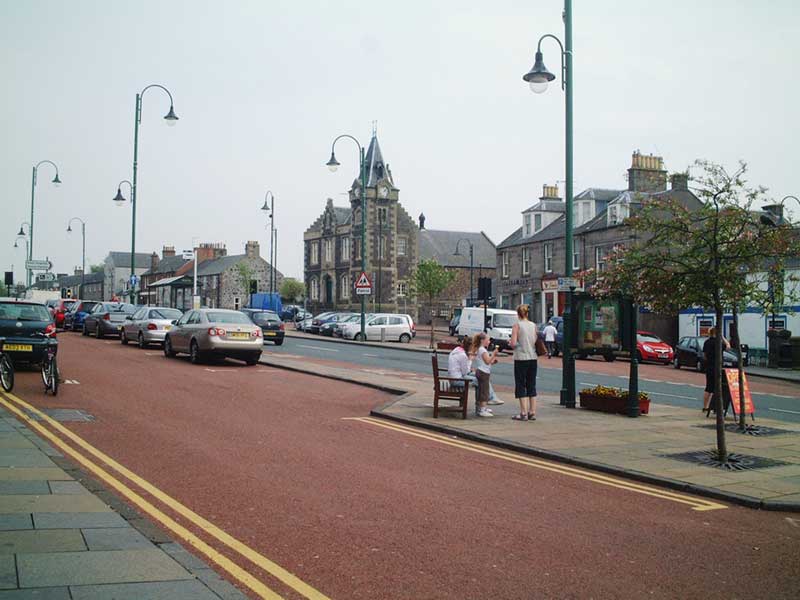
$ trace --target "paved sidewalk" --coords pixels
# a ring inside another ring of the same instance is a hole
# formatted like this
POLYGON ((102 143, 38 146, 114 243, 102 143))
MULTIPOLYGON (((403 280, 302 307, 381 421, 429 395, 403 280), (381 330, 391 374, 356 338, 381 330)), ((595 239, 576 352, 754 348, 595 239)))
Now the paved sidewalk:
POLYGON ((771 466, 739 471, 730 471, 677 459, 674 454, 713 449, 715 445, 714 421, 699 410, 652 403, 650 413, 635 419, 580 409, 567 409, 560 406, 555 396, 540 396, 536 422, 515 422, 510 417, 519 409, 510 387, 499 387, 498 392, 507 404, 494 407, 495 417, 489 420, 472 416, 465 421, 453 415, 432 419, 432 377, 419 374, 377 369, 344 368, 277 355, 263 355, 261 363, 377 387, 397 394, 397 398, 373 411, 375 415, 476 440, 702 495, 719 498, 753 507, 800 511, 800 425, 759 418, 756 422, 768 435, 755 436, 731 432, 726 435, 729 452, 777 463, 771 466))
POLYGON ((77 600, 196 600, 245 599, 244 595, 180 545, 172 541, 150 522, 74 468, 73 464, 5 410, 0 408, 0 599, 77 600))

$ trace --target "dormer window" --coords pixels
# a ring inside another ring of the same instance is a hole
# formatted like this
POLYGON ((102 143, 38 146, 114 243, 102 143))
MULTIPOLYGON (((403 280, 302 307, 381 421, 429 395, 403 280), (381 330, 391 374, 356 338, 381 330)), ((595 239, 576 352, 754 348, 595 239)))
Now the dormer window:
POLYGON ((524 225, 523 229, 524 233, 524 237, 529 237, 531 234, 531 215, 528 213, 526 213, 523 219, 524 225))
POLYGON ((542 228, 542 214, 538 213, 534 215, 534 231, 537 232, 542 228))
POLYGON ((619 205, 609 205, 607 212, 607 225, 610 226, 619 224, 620 221, 619 216, 619 205))

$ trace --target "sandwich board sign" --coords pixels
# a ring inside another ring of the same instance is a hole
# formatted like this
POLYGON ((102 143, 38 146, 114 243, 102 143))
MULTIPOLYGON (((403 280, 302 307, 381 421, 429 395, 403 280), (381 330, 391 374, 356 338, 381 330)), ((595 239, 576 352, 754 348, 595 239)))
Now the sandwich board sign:
POLYGON ((743 372, 743 390, 739 389, 738 369, 724 368, 723 397, 730 403, 734 416, 738 416, 740 405, 740 394, 744 396, 744 413, 754 419, 755 408, 746 376, 743 372))
POLYGON ((358 278, 355 284, 355 290, 357 295, 370 295, 372 292, 372 284, 367 276, 366 272, 362 272, 358 278))

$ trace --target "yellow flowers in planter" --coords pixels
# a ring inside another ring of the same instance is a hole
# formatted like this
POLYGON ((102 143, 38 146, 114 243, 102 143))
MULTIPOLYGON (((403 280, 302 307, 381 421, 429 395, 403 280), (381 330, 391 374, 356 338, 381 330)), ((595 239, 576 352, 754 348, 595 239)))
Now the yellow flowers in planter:
MULTIPOLYGON (((598 385, 592 388, 585 388, 579 391, 580 393, 597 397, 610 399, 627 400, 629 396, 629 391, 621 388, 617 388, 600 385, 598 385)), ((644 392, 639 392, 638 397, 639 401, 649 401, 650 399, 648 394, 644 392)))

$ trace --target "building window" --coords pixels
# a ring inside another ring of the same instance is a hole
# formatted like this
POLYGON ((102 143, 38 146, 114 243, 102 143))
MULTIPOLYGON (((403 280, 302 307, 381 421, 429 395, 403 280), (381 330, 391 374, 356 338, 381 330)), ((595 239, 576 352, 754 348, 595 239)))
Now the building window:
POLYGON ((358 237, 354 239, 354 243, 355 257, 353 257, 357 260, 361 260, 361 239, 362 238, 358 237))
POLYGON ((379 250, 379 260, 383 259, 387 253, 387 238, 385 235, 381 235, 378 242, 379 250))
POLYGON ((240 297, 234 297, 234 310, 239 310, 239 309, 241 306, 241 301, 240 297))
POLYGON ((340 294, 342 299, 348 299, 350 296, 350 285, 349 274, 344 274, 340 279, 340 294))
POLYGON ((580 270, 580 254, 578 250, 578 246, 577 243, 573 243, 572 266, 573 270, 580 270))
POLYGON ((397 297, 406 297, 408 294, 408 284, 405 282, 398 282, 397 287, 397 291, 396 293, 397 297))
POLYGON ((324 259, 327 264, 333 261, 333 239, 327 239, 323 241, 324 255, 324 259))
POLYGON ((548 273, 552 272, 552 243, 548 243, 544 245, 544 270, 548 273))
POLYGON ((319 281, 315 278, 310 279, 310 295, 312 300, 319 300, 319 281))
POLYGON ((378 217, 379 223, 387 224, 388 222, 388 208, 384 207, 379 207, 378 210, 378 217))
POLYGON ((529 237, 531 234, 531 215, 529 214, 525 214, 524 217, 524 237, 529 237))
POLYGON ((406 256, 407 252, 407 246, 408 240, 404 237, 398 237, 397 240, 397 256, 406 256))
POLYGON ((605 270, 606 266, 606 249, 602 247, 595 247, 595 267, 598 272, 605 270))
POLYGON ((509 275, 509 252, 502 252, 502 277, 507 278, 509 275))
POLYGON ((534 217, 534 231, 539 231, 542 227, 542 215, 540 214, 535 214, 534 217))
POLYGON ((582 217, 581 218, 581 223, 585 223, 589 221, 592 217, 591 210, 591 202, 583 202, 581 206, 582 217))
POLYGON ((527 275, 530 271, 530 248, 526 247, 523 247, 522 252, 522 275, 527 275))
POLYGON ((319 242, 312 242, 310 245, 310 264, 314 265, 319 263, 319 242))
POLYGON ((607 213, 607 225, 609 226, 618 224, 621 222, 619 206, 617 205, 609 205, 607 213))
POLYGON ((350 258, 350 237, 341 237, 340 240, 340 260, 344 262, 349 262, 350 258))

